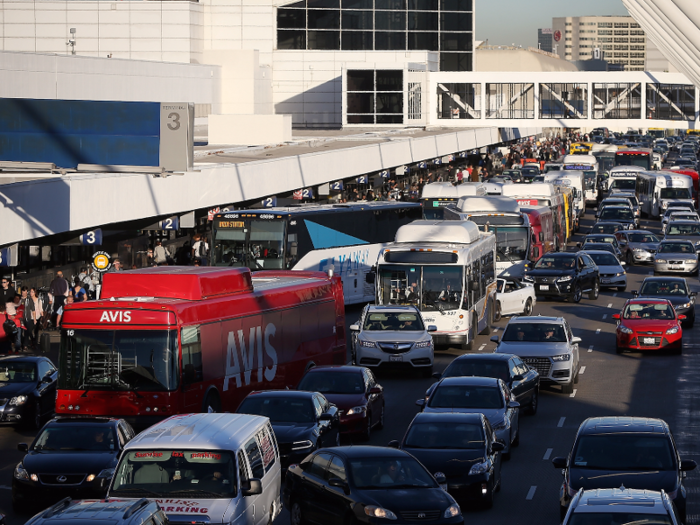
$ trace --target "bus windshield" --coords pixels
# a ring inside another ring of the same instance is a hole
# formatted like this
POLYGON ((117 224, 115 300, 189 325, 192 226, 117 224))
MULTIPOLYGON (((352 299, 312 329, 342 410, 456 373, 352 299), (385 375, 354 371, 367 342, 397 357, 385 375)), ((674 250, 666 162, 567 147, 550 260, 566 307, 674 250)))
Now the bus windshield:
POLYGON ((640 166, 647 170, 651 170, 651 155, 647 153, 638 153, 632 154, 618 153, 616 156, 616 165, 623 165, 640 166))
POLYGON ((284 246, 285 222, 277 220, 253 219, 238 218, 233 220, 221 220, 214 224, 213 263, 220 266, 247 267, 253 270, 270 269, 284 269, 284 246))
POLYGON ((595 190, 596 188, 597 173, 593 170, 584 170, 585 190, 595 190))
POLYGON ((686 188, 662 188, 660 191, 660 199, 691 199, 690 191, 686 188))
POLYGON ((175 331, 159 330, 62 330, 59 360, 59 375, 58 388, 65 390, 173 391, 177 389, 179 384, 179 367, 177 335, 175 331))
POLYGON ((461 308, 462 296, 463 268, 458 266, 425 266, 415 265, 405 266, 383 265, 379 267, 379 304, 415 305, 422 311, 434 311, 455 310, 461 308))
POLYGON ((454 204, 457 201, 453 200, 445 201, 446 200, 440 201, 425 200, 422 202, 423 214, 423 218, 427 220, 444 220, 444 207, 454 204))
POLYGON ((528 246, 529 232, 527 228, 521 227, 515 227, 489 226, 489 231, 496 232, 496 252, 497 262, 512 262, 525 260, 528 252, 528 246))
POLYGON ((613 179, 610 189, 624 190, 629 191, 635 191, 636 187, 636 179, 631 180, 625 179, 613 179))

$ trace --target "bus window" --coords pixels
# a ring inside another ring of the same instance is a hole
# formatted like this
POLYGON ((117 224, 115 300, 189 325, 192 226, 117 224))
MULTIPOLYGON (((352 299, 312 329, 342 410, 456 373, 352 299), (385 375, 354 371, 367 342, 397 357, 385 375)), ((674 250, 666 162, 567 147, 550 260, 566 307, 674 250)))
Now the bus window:
POLYGON ((201 349, 200 330, 199 326, 191 326, 187 327, 183 327, 181 333, 182 359, 183 378, 185 383, 192 383, 204 380, 203 379, 202 354, 201 349))
POLYGON ((461 267, 433 266, 425 266, 423 270, 422 295, 422 311, 447 310, 454 310, 458 309, 461 301, 462 291, 462 271, 461 267))

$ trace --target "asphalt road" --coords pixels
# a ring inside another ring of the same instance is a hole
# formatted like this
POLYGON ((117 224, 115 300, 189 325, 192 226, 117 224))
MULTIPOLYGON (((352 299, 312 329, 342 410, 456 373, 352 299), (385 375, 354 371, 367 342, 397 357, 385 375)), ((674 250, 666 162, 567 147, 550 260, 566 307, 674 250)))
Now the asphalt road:
MULTIPOLYGON (((582 337, 580 350, 582 369, 579 383, 572 395, 564 395, 557 387, 542 391, 538 415, 521 417, 521 445, 513 451, 512 460, 503 464, 503 489, 496 495, 494 508, 488 511, 464 509, 468 523, 476 525, 514 522, 520 525, 558 523, 558 492, 563 476, 551 464, 550 458, 567 455, 578 427, 587 417, 607 415, 661 417, 670 424, 683 457, 700 462, 700 342, 696 329, 684 331, 682 356, 629 354, 616 355, 614 341, 615 323, 612 317, 652 271, 649 266, 628 267, 628 287, 625 293, 603 290, 597 302, 585 298, 577 305, 565 302, 541 301, 536 305, 535 314, 567 317, 575 336, 582 337)), ((418 410, 414 403, 434 381, 417 375, 379 374, 378 379, 385 389, 387 407, 385 428, 372 434, 370 445, 386 446, 390 440, 400 439, 418 410)), ((8 525, 23 524, 27 516, 12 516, 10 490, 13 469, 22 456, 17 450, 17 443, 31 441, 33 433, 3 425, 0 430, 0 513, 8 514, 8 525)), ((688 523, 700 523, 700 507, 697 496, 700 491, 700 471, 688 473, 688 523)), ((447 350, 436 353, 435 371, 443 370, 459 351, 447 350)), ((488 336, 478 336, 473 352, 490 352, 495 347, 488 336)), ((348 307, 346 311, 348 326, 359 317, 360 307, 348 307)), ((589 208, 581 232, 587 232, 593 222, 593 213, 589 208)), ((658 221, 642 221, 642 228, 658 230, 658 221)), ((288 513, 285 509, 275 523, 289 525, 288 513)), ((688 277, 691 288, 699 292, 698 278, 688 277)), ((500 334, 509 319, 505 318, 493 329, 500 334)))

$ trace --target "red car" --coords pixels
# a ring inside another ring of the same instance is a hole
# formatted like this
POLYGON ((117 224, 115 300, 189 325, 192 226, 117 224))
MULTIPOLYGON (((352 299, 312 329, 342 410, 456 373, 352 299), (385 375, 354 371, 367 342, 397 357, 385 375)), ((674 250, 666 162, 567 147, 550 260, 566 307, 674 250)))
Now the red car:
POLYGON ((685 319, 685 315, 677 315, 670 301, 663 299, 637 298, 626 301, 621 314, 614 314, 612 318, 619 319, 616 331, 616 353, 621 353, 626 350, 667 350, 680 354, 682 350, 682 334, 681 321, 685 319))
POLYGON ((337 406, 340 411, 340 432, 342 436, 355 435, 368 441, 372 428, 382 429, 384 423, 385 403, 383 389, 377 382, 372 371, 365 367, 345 365, 342 366, 318 366, 308 370, 298 385, 297 389, 322 393, 329 401, 337 406))

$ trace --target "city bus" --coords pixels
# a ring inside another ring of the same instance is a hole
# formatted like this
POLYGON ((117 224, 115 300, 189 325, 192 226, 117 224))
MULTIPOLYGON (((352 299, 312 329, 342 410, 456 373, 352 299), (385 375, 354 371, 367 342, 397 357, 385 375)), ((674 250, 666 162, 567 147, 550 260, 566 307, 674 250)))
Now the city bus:
POLYGON ((59 376, 55 410, 57 415, 105 416, 123 417, 142 429, 172 414, 234 411, 245 396, 253 390, 280 389, 296 385, 307 370, 314 365, 344 364, 346 360, 344 305, 340 278, 319 272, 266 271, 253 273, 246 268, 182 267, 165 266, 104 274, 101 300, 76 303, 64 307, 58 364, 59 376))
POLYGON ((449 182, 436 182, 424 186, 421 195, 422 217, 425 219, 443 220, 444 216, 444 208, 453 205, 461 198, 467 196, 487 196, 489 188, 483 182, 467 182, 456 186, 449 182))
POLYGON ((641 212, 651 217, 657 218, 664 214, 667 208, 674 203, 686 202, 694 207, 693 191, 694 187, 692 177, 672 172, 640 172, 637 176, 636 193, 641 206, 641 212))
POLYGON ((623 191, 632 192, 636 191, 636 185, 637 175, 645 170, 643 167, 637 166, 616 166, 610 169, 607 187, 608 196, 614 191, 623 191))
POLYGON ((473 221, 438 220, 419 220, 400 228, 396 236, 396 241, 380 252, 377 265, 376 305, 412 305, 418 307, 425 325, 435 325, 438 329, 432 333, 435 344, 455 344, 471 350, 476 333, 485 334, 489 332, 496 300, 496 275, 495 271, 496 239, 494 233, 481 231, 473 221))
POLYGON ((641 148, 629 149, 618 150, 615 156, 615 166, 639 166, 648 171, 652 169, 652 150, 648 148, 641 148))
POLYGON ((668 135, 666 129, 662 128, 648 128, 648 134, 655 139, 664 138, 668 135))
POLYGON ((518 202, 511 197, 493 196, 486 197, 462 197, 454 207, 445 208, 445 220, 470 220, 480 226, 496 234, 496 271, 498 276, 522 276, 530 253, 530 226, 528 216, 521 211, 518 202))
POLYGON ((584 177, 583 200, 585 205, 589 204, 594 205, 598 203, 598 182, 599 166, 597 157, 593 155, 566 155, 563 160, 563 171, 573 170, 576 171, 582 171, 584 177))
POLYGON ((421 217, 420 204, 412 202, 381 202, 377 201, 329 205, 311 205, 292 207, 234 211, 215 215, 212 225, 211 262, 212 266, 247 267, 253 270, 283 269, 302 271, 327 271, 331 269, 342 279, 346 305, 371 301, 374 296, 374 287, 367 277, 380 249, 387 243, 392 242, 399 227, 421 217))
POLYGON ((568 241, 579 228, 579 214, 580 210, 576 202, 576 195, 580 193, 573 187, 571 178, 564 176, 575 172, 553 171, 536 178, 534 182, 539 182, 550 183, 554 185, 556 190, 561 194, 564 199, 564 206, 566 222, 566 232, 565 237, 568 241))
POLYGON ((521 211, 528 215, 531 231, 531 243, 530 260, 534 262, 538 260, 544 254, 554 251, 555 245, 553 218, 551 210, 548 206, 521 206, 521 211))

